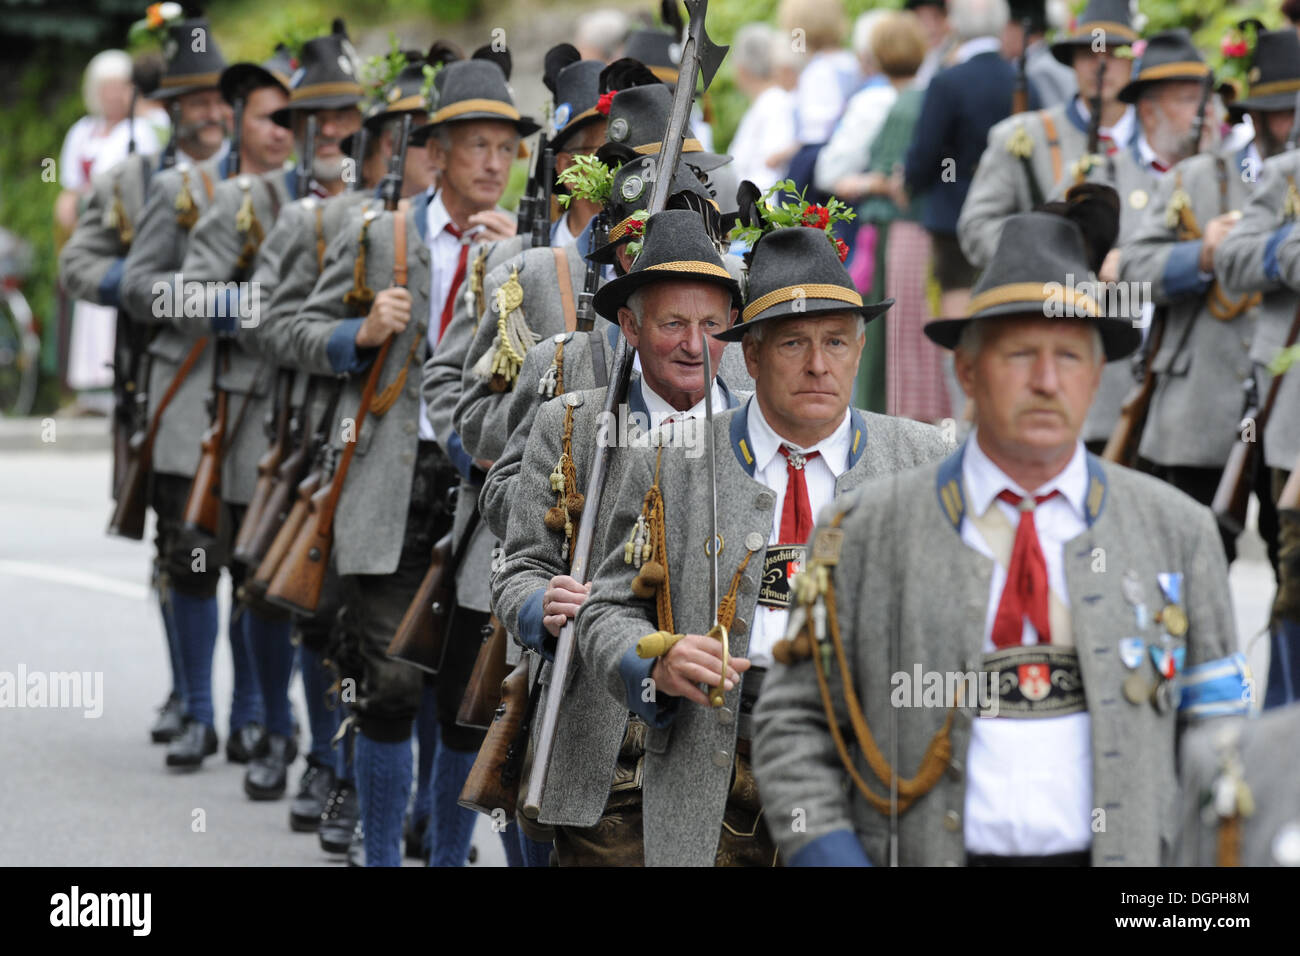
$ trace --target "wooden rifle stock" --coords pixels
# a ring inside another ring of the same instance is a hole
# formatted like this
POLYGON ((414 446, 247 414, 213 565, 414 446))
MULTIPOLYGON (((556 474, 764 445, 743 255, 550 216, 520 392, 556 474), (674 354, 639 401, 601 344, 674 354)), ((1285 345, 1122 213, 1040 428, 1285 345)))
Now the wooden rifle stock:
POLYGON ((311 500, 325 479, 323 471, 318 468, 313 470, 296 486, 294 499, 283 522, 274 536, 266 553, 255 572, 245 585, 255 596, 264 597, 275 575, 301 530, 310 510, 311 500))
POLYGON ((508 638, 505 628, 493 615, 484 637, 456 717, 457 724, 468 727, 485 729, 490 726, 494 713, 500 702, 501 685, 510 672, 506 657, 508 638))
POLYGON ((265 557, 292 508, 296 488, 303 478, 311 460, 309 449, 304 444, 295 448, 279 463, 257 520, 244 547, 233 552, 233 557, 250 568, 257 568, 265 557))
POLYGON ((1020 22, 1022 33, 1022 50, 1018 58, 1016 82, 1013 91, 1011 113, 1016 114, 1028 111, 1029 107, 1027 69, 1027 51, 1032 25, 1030 18, 1025 17, 1020 22))
POLYGON ((160 400, 147 429, 137 430, 130 440, 128 451, 128 460, 107 531, 113 535, 138 540, 143 539, 148 499, 149 476, 152 463, 152 450, 162 416, 209 342, 206 337, 198 340, 182 362, 168 388, 160 400))
POLYGON ((525 656, 501 683, 500 700, 478 755, 467 778, 458 800, 459 805, 491 816, 497 809, 503 811, 507 820, 513 820, 518 802, 520 774, 527 745, 528 718, 538 694, 528 695, 528 664, 525 656))
POLYGON ((221 506, 221 474, 228 402, 226 392, 218 391, 216 401, 214 419, 202 439, 199 459, 184 510, 183 524, 186 528, 196 529, 214 537, 218 534, 221 506))
MULTIPOLYGON (((1210 507, 1221 528, 1233 536, 1240 534, 1245 527, 1248 501, 1254 482, 1259 444, 1275 403, 1283 375, 1279 374, 1272 377, 1266 397, 1262 403, 1252 403, 1244 413, 1238 441, 1233 445, 1210 507), (1249 426, 1254 431, 1248 441, 1244 433, 1249 426)), ((1300 335, 1300 307, 1298 307, 1289 330, 1283 349, 1289 349, 1300 335)))
POLYGON ((430 564, 387 649, 387 656, 436 675, 441 668, 445 649, 446 623, 453 601, 454 574, 453 539, 450 532, 435 544, 430 564))
POLYGON ((1142 379, 1127 396, 1122 406, 1120 416, 1109 438, 1101 456, 1103 460, 1133 468, 1136 461, 1140 439, 1148 414, 1156 383, 1153 365, 1161 344, 1165 325, 1163 311, 1153 321, 1153 326, 1147 349, 1142 379))

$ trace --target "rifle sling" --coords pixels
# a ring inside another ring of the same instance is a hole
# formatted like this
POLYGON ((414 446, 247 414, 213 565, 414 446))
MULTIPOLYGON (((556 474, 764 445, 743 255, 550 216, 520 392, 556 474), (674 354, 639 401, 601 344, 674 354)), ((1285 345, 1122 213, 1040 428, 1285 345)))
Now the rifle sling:
POLYGON ((176 373, 160 400, 149 425, 145 446, 151 450, 160 424, 161 417, 192 370, 209 341, 207 337, 202 337, 195 343, 178 368, 176 373))
POLYGON ((577 317, 573 287, 564 247, 553 247, 557 282, 564 318, 566 332, 572 332, 576 329, 577 317))
MULTIPOLYGON (((360 397, 354 430, 350 441, 346 443, 330 485, 330 492, 322 507, 318 533, 322 537, 328 536, 331 530, 333 518, 346 476, 355 452, 360 433, 374 397, 379 377, 394 340, 391 334, 383 343, 372 365, 360 397)), ((394 239, 394 256, 393 279, 394 285, 404 287, 407 282, 406 216, 399 213, 393 217, 394 239)))
POLYGON ((1052 178, 1054 186, 1061 182, 1062 174, 1062 162, 1060 144, 1054 121, 1046 110, 1041 110, 1039 114, 1047 141, 1052 171, 1052 178))

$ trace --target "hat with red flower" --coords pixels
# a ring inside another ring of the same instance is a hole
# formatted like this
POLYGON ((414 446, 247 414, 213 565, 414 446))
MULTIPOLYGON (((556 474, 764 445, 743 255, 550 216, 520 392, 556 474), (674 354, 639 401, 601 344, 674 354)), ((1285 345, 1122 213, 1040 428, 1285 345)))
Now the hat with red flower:
POLYGON ((1294 29, 1288 28, 1273 31, 1261 30, 1256 34, 1249 72, 1246 77, 1248 84, 1245 97, 1230 103, 1230 112, 1235 118, 1248 111, 1280 111, 1293 109, 1300 86, 1300 39, 1294 29))

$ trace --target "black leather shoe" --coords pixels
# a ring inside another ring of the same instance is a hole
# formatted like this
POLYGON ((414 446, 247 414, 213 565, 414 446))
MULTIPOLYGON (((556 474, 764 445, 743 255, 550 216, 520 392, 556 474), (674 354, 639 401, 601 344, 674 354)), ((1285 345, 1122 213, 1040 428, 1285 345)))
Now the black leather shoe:
POLYGON ((243 726, 229 737, 225 748, 227 761, 240 764, 247 764, 253 759, 262 754, 266 736, 265 730, 261 724, 253 722, 243 726))
POLYGON ((291 804, 290 813, 290 828, 296 832, 316 832, 320 825, 327 799, 334 788, 335 774, 331 767, 315 762, 309 757, 307 767, 300 779, 297 794, 291 804))
POLYGON ((169 743, 181 734, 184 728, 184 719, 180 695, 172 694, 158 710, 159 715, 151 729, 151 738, 154 743, 169 743))
POLYGON ((425 840, 430 818, 426 816, 416 819, 408 815, 404 823, 404 857, 423 860, 427 863, 428 857, 425 848, 425 840))
POLYGON ((349 782, 338 782, 328 796, 325 807, 321 815, 318 836, 322 849, 331 854, 343 854, 348 853, 359 819, 359 803, 355 786, 349 782))
POLYGON ((185 722, 183 732, 168 744, 166 759, 166 765, 175 769, 193 770, 200 767, 204 758, 217 752, 218 744, 217 736, 214 729, 196 720, 190 719, 185 722))
POLYGON ((297 745, 293 739, 279 734, 271 733, 267 735, 264 753, 251 761, 244 777, 244 788, 247 795, 253 800, 274 800, 283 796, 287 786, 287 769, 297 755, 297 745))
POLYGON ((359 819, 355 826, 347 852, 347 866, 352 867, 365 867, 364 831, 359 819))

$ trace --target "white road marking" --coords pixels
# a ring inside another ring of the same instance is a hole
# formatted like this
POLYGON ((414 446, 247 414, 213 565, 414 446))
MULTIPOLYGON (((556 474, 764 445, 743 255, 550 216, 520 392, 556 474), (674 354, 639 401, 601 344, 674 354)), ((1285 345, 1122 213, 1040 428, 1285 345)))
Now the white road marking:
POLYGON ((8 575, 83 588, 135 600, 148 600, 152 590, 146 586, 107 576, 34 562, 13 560, 0 560, 0 576, 8 575))

